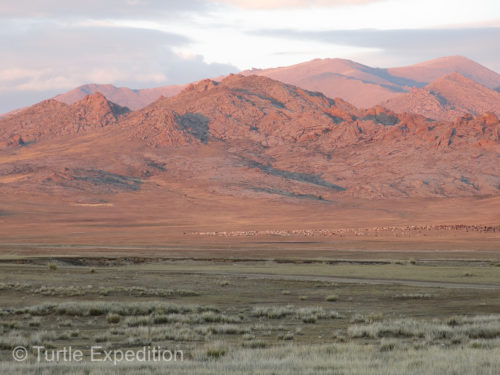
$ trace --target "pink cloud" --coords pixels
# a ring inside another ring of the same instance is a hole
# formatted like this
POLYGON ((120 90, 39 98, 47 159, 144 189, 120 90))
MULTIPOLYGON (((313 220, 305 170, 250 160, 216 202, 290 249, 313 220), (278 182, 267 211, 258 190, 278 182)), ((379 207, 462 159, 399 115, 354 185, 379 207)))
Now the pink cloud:
POLYGON ((305 0, 307 1, 301 0, 210 0, 214 2, 224 3, 244 8, 255 9, 273 9, 289 7, 298 8, 323 7, 330 7, 365 4, 383 1, 381 0, 305 0))

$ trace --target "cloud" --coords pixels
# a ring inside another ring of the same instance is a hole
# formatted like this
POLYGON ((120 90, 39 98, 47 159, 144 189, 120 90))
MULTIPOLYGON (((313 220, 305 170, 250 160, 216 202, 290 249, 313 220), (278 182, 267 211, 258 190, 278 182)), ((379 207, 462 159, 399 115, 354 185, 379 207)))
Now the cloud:
POLYGON ((317 7, 332 7, 367 4, 385 0, 181 0, 90 0, 80 1, 58 0, 16 0, 0 2, 0 17, 7 18, 58 18, 62 17, 103 19, 107 18, 120 19, 170 19, 178 17, 180 13, 192 12, 197 13, 206 13, 220 5, 230 5, 246 9, 306 8, 317 7))
POLYGON ((44 19, 66 17, 77 18, 95 18, 99 19, 108 18, 118 19, 116 18, 136 19, 153 18, 170 19, 179 16, 179 13, 188 12, 199 12, 206 11, 209 3, 203 0, 89 0, 80 1, 60 0, 16 0, 14 1, 2 1, 0 4, 0 17, 5 18, 42 18, 44 19))
POLYGON ((464 55, 490 67, 500 72, 500 50, 497 43, 500 39, 500 27, 479 27, 477 28, 411 29, 404 30, 377 30, 369 29, 347 30, 315 31, 275 30, 267 30, 254 32, 259 35, 280 37, 289 40, 308 40, 335 45, 351 46, 376 49, 386 56, 391 56, 391 60, 399 64, 416 62, 447 55, 464 55))
POLYGON ((184 47, 192 43, 189 39, 181 35, 154 30, 125 27, 70 27, 58 26, 52 23, 37 23, 28 29, 21 29, 7 22, 4 27, 10 27, 10 33, 4 28, 0 33, 0 48, 3 52, 0 61, 0 96, 4 99, 0 104, 0 113, 6 112, 19 106, 20 96, 15 93, 26 92, 27 104, 29 98, 48 98, 56 92, 63 92, 86 83, 107 83, 134 88, 143 88, 191 82, 202 78, 219 76, 238 71, 234 66, 214 63, 208 64, 200 55, 182 56, 174 51, 178 48, 184 47), (45 93, 45 97, 36 93, 45 93))
POLYGON ((355 5, 360 5, 382 1, 384 0, 212 0, 215 2, 224 3, 242 8, 255 9, 269 9, 292 8, 330 7, 333 7, 355 5))

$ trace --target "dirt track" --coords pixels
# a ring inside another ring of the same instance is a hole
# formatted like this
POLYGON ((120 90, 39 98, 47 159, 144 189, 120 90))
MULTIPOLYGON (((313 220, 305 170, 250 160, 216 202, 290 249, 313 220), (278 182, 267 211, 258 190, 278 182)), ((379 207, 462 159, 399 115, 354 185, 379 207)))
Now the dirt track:
POLYGON ((429 281, 390 279, 367 278, 351 277, 322 276, 310 275, 281 275, 261 273, 220 272, 207 272, 201 271, 192 274, 208 274, 220 276, 234 276, 257 279, 289 280, 298 281, 315 281, 343 283, 365 284, 376 285, 402 285, 420 287, 432 287, 439 288, 462 289, 500 290, 500 285, 475 283, 459 283, 451 282, 429 281))

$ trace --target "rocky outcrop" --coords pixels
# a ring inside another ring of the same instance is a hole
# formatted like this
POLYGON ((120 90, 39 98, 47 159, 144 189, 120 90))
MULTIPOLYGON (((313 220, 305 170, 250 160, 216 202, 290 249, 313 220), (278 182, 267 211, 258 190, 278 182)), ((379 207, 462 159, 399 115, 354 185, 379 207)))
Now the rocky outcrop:
POLYGON ((382 106, 359 109, 340 99, 335 99, 261 76, 232 75, 219 82, 205 80, 190 86, 175 97, 163 98, 140 110, 130 113, 96 93, 71 106, 53 100, 40 103, 8 118, 0 121, 2 139, 13 146, 3 147, 1 152, 19 152, 23 155, 10 156, 7 172, 15 170, 17 157, 36 158, 36 172, 19 173, 14 177, 8 172, 2 181, 48 188, 54 184, 69 189, 77 189, 79 185, 86 191, 112 191, 120 186, 125 190, 127 186, 113 183, 113 189, 96 188, 94 183, 127 177, 151 179, 161 186, 171 180, 188 189, 193 184, 204 190, 239 197, 299 200, 327 204, 352 199, 406 198, 498 195, 500 191, 500 164, 497 159, 500 148, 500 123, 496 114, 489 112, 475 116, 466 114, 452 121, 434 121, 420 115, 394 112, 382 106), (83 179, 77 174, 61 175, 60 166, 71 163, 71 171, 103 171, 83 179), (109 177, 105 172, 121 177, 109 177))
POLYGON ((383 105, 399 113, 404 112, 419 114, 432 119, 452 121, 465 114, 479 115, 485 112, 492 112, 500 114, 500 93, 483 86, 464 76, 458 73, 452 73, 441 78, 423 88, 414 88, 408 93, 397 96, 383 103, 383 105))
POLYGON ((5 140, 10 139, 14 136, 18 136, 22 138, 24 142, 34 142, 40 140, 63 136, 81 134, 89 130, 101 128, 116 124, 129 112, 128 108, 125 108, 108 101, 102 94, 98 93, 84 97, 81 101, 71 105, 67 105, 53 99, 47 100, 14 114, 4 119, 0 120, 0 138, 5 140))

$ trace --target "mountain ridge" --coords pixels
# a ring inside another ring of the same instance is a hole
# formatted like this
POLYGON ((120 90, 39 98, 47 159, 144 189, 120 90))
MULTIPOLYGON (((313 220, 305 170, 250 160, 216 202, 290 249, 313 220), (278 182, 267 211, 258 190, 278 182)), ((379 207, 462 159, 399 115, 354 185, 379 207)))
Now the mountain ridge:
POLYGON ((49 99, 17 112, 6 118, 0 120, 0 137, 4 137, 4 143, 16 145, 16 142, 28 143, 41 139, 54 136, 75 134, 89 130, 93 128, 104 127, 118 123, 119 119, 131 111, 127 108, 108 101, 102 93, 98 92, 86 96, 76 103, 69 105, 53 99, 49 99), (7 139, 14 139, 13 143, 7 139))
MULTIPOLYGON (((313 91, 319 91, 330 97, 339 97, 359 107, 366 108, 382 103, 405 92, 410 92, 413 87, 421 88, 449 73, 457 72, 491 89, 500 88, 500 75, 485 67, 467 58, 460 56, 450 56, 436 59, 417 64, 396 68, 376 68, 345 59, 316 59, 298 64, 289 66, 265 69, 256 69, 240 72, 245 75, 263 75, 313 91)), ((59 95, 54 99, 70 104, 93 92, 100 91, 110 100, 120 105, 128 107, 133 110, 140 109, 153 102, 162 96, 168 97, 176 95, 189 85, 176 85, 145 89, 118 88, 112 85, 104 85, 88 84, 59 95)), ((217 82, 223 78, 216 78, 217 82)))
POLYGON ((78 87, 65 93, 56 96, 54 99, 67 104, 73 104, 88 95, 99 92, 106 96, 109 100, 122 106, 128 107, 132 110, 137 110, 153 102, 162 96, 170 96, 175 95, 184 89, 188 85, 180 85, 164 86, 155 88, 139 89, 132 89, 125 87, 119 87, 109 84, 87 84, 78 87))
POLYGON ((175 97, 161 98, 139 111, 110 114, 111 104, 99 93, 70 106, 53 100, 43 102, 0 122, 0 129, 12 129, 3 136, 20 135, 24 142, 0 148, 0 172, 5 190, 49 193, 56 191, 69 195, 78 194, 89 198, 109 194, 132 193, 138 191, 157 191, 174 186, 182 191, 196 190, 202 196, 229 196, 239 199, 315 200, 324 204, 345 200, 481 196, 499 194, 500 173, 497 155, 500 151, 500 123, 496 114, 465 115, 453 121, 432 121, 421 115, 396 113, 381 106, 359 109, 340 99, 336 99, 262 76, 231 75, 220 81, 206 80, 190 85, 175 97))
POLYGON ((414 88, 411 92, 399 95, 381 104, 396 112, 407 112, 419 114, 433 119, 453 121, 457 117, 462 116, 468 113, 474 115, 479 115, 486 112, 493 112, 500 116, 500 93, 490 89, 458 73, 452 73, 442 77, 428 85, 422 88, 414 88))
POLYGON ((456 55, 437 58, 405 67, 393 68, 387 70, 392 74, 411 79, 417 78, 423 82, 430 83, 445 75, 452 73, 458 73, 491 89, 500 86, 500 74, 497 73, 464 56, 456 55))

